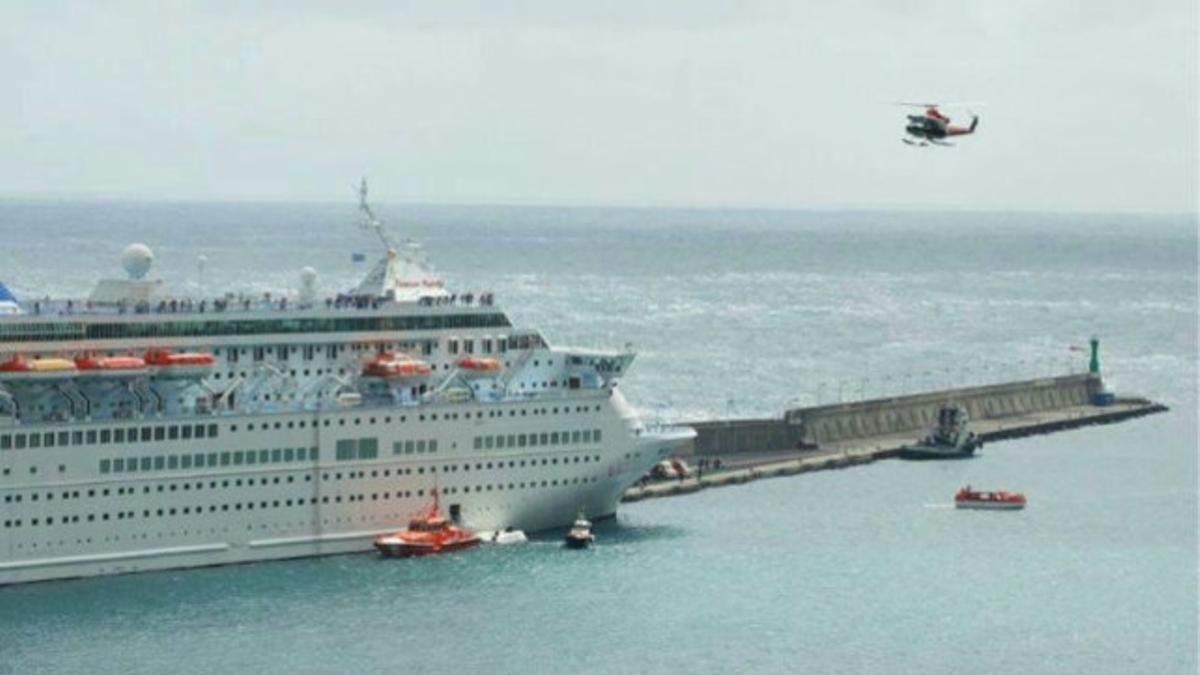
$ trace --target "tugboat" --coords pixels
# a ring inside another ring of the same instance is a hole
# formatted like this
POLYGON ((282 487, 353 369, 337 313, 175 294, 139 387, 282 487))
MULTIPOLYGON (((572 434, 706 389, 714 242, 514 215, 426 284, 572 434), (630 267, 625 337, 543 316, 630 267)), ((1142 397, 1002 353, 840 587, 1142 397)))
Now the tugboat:
POLYGON ((898 453, 899 458, 916 460, 937 459, 958 459, 972 457, 976 449, 983 447, 982 440, 967 428, 969 417, 967 411, 960 406, 946 403, 939 410, 937 424, 924 439, 915 444, 902 446, 898 453))
POLYGON ((586 548, 595 542, 595 536, 591 530, 591 522, 587 520, 584 513, 581 509, 578 513, 575 521, 565 538, 565 543, 566 547, 576 549, 586 548))
POLYGON ((393 534, 380 536, 374 542, 375 548, 385 557, 410 557, 437 554, 468 549, 480 544, 481 540, 475 533, 460 529, 441 514, 438 499, 438 492, 436 488, 431 491, 434 499, 432 505, 423 513, 411 519, 406 529, 393 534))
POLYGON ((1026 504, 1026 497, 1020 493, 1001 491, 975 491, 968 485, 959 490, 955 497, 955 507, 962 509, 1015 510, 1023 509, 1026 504))

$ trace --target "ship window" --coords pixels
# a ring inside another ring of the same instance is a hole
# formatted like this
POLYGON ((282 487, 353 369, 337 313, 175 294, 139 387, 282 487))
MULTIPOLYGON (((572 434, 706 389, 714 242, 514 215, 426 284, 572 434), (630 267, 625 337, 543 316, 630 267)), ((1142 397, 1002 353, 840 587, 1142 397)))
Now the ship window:
POLYGON ((205 437, 205 425, 199 424, 194 426, 194 434, 197 439, 205 437))
POLYGON ((194 462, 194 466, 197 468, 203 468, 206 464, 205 459, 205 455, 201 453, 198 453, 193 456, 194 462))
POLYGON ((517 445, 520 447, 526 447, 527 442, 527 438, 526 434, 519 434, 517 437, 517 445))
POLYGON ((113 431, 113 441, 116 443, 125 443, 125 429, 118 428, 113 431))
POLYGON ((177 440, 179 437, 179 429, 177 425, 172 425, 168 427, 168 439, 173 440, 177 440))
POLYGON ((358 457, 361 459, 375 459, 378 455, 378 440, 375 438, 364 438, 359 441, 358 457))
POLYGON ((112 460, 113 472, 120 473, 124 471, 124 460, 120 458, 112 460))
POLYGON ((427 445, 425 440, 417 440, 417 453, 424 453, 426 450, 426 445, 427 445))
POLYGON ((270 450, 264 449, 258 451, 258 463, 263 464, 269 463, 270 459, 270 450))
POLYGON ((286 448, 284 451, 284 461, 289 462, 294 461, 295 458, 294 453, 294 449, 290 448, 286 448))
POLYGON ((271 463, 277 463, 282 461, 282 450, 278 448, 271 450, 271 463))
POLYGON ((473 447, 477 450, 482 449, 483 442, 482 437, 476 436, 473 441, 473 447))
POLYGON ((193 427, 189 425, 183 425, 181 428, 181 435, 182 439, 187 440, 192 438, 193 427))
POLYGON ((541 432, 539 440, 539 444, 544 446, 548 444, 549 434, 546 432, 541 432))
POLYGON ((572 432, 571 437, 571 442, 576 444, 581 442, 581 432, 577 430, 572 432))
POLYGON ((583 430, 582 435, 582 439, 584 443, 591 443, 591 430, 583 430))
POLYGON ((154 470, 162 470, 166 468, 165 461, 165 457, 160 455, 154 458, 154 470))
POLYGON ((550 439, 550 443, 553 445, 557 445, 559 442, 559 432, 551 432, 550 439))
POLYGON ((528 439, 530 447, 534 447, 538 446, 538 435, 534 433, 535 434, 529 434, 528 439))
POLYGON ((152 434, 152 429, 149 427, 142 427, 140 435, 143 442, 151 440, 152 434))
POLYGON ((244 455, 244 451, 233 451, 233 465, 240 465, 243 463, 244 455))
POLYGON ((504 449, 506 446, 506 437, 503 435, 498 435, 496 438, 496 447, 499 449, 504 449))
POLYGON ((75 445, 83 445, 84 436, 83 431, 73 431, 72 434, 72 443, 75 445))
POLYGON ((434 439, 429 441, 429 453, 437 453, 437 441, 438 440, 434 439))
POLYGON ((162 426, 154 427, 154 440, 165 440, 166 432, 166 428, 162 426))
POLYGON ((458 354, 459 349, 458 346, 458 340, 455 338, 449 338, 447 341, 447 352, 450 354, 458 354))
POLYGON ((209 424, 207 429, 208 433, 207 432, 208 437, 212 438, 216 438, 218 434, 218 429, 216 424, 209 424))
MULTIPOLYGON (((180 458, 180 469, 187 469, 191 468, 192 460, 192 456, 184 454, 180 458)), ((187 484, 185 484, 185 489, 188 489, 187 484)))
POLYGON ((12 436, 7 434, 3 435, 0 435, 0 450, 7 450, 12 448, 12 436))
POLYGON ((485 449, 493 449, 495 441, 493 436, 490 435, 485 437, 485 449))
POLYGON ((220 455, 220 466, 227 466, 230 464, 231 456, 231 452, 221 452, 220 455))
POLYGON ((106 444, 111 442, 111 430, 107 429, 100 430, 99 437, 101 444, 106 444))
POLYGON ((105 459, 100 461, 99 466, 99 470, 101 474, 107 474, 110 472, 111 460, 105 459))
POLYGON ((593 441, 597 443, 601 442, 601 430, 597 429, 593 431, 593 441))
POLYGON ((58 446, 67 446, 69 443, 69 432, 62 431, 64 432, 58 432, 58 446))
POLYGON ((152 467, 153 458, 148 456, 146 457, 142 457, 140 461, 141 466, 140 467, 140 471, 150 471, 152 467))
MULTIPOLYGON (((173 470, 178 468, 179 464, 179 457, 175 455, 172 455, 167 458, 167 468, 173 470)), ((174 485, 172 485, 172 489, 174 489, 174 485)))

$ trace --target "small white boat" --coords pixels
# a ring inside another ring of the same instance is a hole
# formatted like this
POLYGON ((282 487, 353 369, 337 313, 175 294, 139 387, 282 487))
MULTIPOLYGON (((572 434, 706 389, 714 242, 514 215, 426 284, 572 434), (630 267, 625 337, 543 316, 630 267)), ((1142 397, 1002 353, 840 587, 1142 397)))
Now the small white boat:
POLYGON ((569 548, 588 548, 595 540, 595 536, 591 530, 592 524, 586 518, 582 510, 581 510, 571 528, 565 538, 565 545, 569 548))
POLYGON ((478 533, 483 543, 490 544, 505 545, 525 543, 529 540, 523 531, 507 528, 503 530, 487 531, 478 533))

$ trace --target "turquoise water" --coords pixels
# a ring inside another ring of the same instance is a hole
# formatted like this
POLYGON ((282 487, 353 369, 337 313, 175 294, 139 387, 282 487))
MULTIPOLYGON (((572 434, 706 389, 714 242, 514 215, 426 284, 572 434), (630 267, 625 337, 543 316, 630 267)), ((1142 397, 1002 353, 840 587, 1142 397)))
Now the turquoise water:
MULTIPOLYGON (((363 555, 0 588, 0 673, 345 672, 870 672, 1195 673, 1197 668, 1197 284, 1194 219, 976 214, 724 212, 414 207, 384 211, 422 241, 454 287, 491 289, 519 323, 538 326, 552 343, 635 345, 641 356, 622 387, 648 415, 672 419, 775 413, 786 404, 1062 371, 1080 365, 1070 348, 1099 333, 1107 378, 1119 392, 1144 394, 1173 406, 1171 412, 1133 422, 988 445, 979 459, 951 464, 884 462, 627 505, 590 552, 565 551, 554 538, 431 560, 387 561, 363 555), (956 512, 949 498, 964 483, 1024 490, 1032 503, 1021 513, 956 512)), ((128 241, 144 240, 157 251, 162 275, 179 288, 197 286, 195 256, 205 254, 207 285, 261 291, 294 287, 298 267, 313 264, 327 289, 343 287, 363 270, 350 265, 349 250, 370 250, 370 241, 349 227, 350 209, 276 205, 0 204, 0 278, 20 295, 85 294, 95 276, 119 274, 116 256, 128 241)))

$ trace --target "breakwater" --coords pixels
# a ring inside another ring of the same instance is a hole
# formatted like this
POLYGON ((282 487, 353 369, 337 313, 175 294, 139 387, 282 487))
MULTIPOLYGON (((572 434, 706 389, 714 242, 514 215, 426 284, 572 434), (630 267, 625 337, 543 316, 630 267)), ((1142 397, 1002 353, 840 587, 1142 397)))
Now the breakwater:
POLYGON ((1113 423, 1168 410, 1165 406, 1143 398, 1118 398, 1104 405, 1093 404, 1105 387, 1097 374, 1081 374, 921 393, 912 395, 786 410, 780 418, 721 420, 690 423, 698 432, 688 460, 719 459, 727 469, 689 478, 635 486, 626 492, 625 501, 693 492, 703 488, 742 483, 761 478, 792 475, 815 470, 843 468, 894 456, 901 446, 921 436, 936 422, 939 407, 950 402, 966 408, 971 417, 971 428, 986 442, 1056 432, 1088 425, 1113 423))

